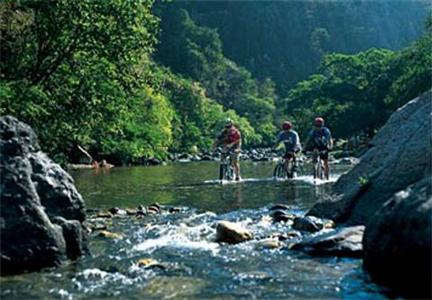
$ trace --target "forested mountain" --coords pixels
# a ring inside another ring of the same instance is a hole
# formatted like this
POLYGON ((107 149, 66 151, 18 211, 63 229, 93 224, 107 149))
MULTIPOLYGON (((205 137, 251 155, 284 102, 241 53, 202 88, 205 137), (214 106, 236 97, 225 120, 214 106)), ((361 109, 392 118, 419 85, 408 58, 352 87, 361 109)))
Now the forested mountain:
POLYGON ((382 123, 390 111, 429 88, 432 62, 430 25, 424 26, 427 9, 422 1, 381 2, 373 1, 177 1, 171 2, 159 1, 95 0, 19 1, 8 0, 0 2, 0 114, 10 114, 30 124, 40 137, 42 148, 58 161, 73 160, 77 145, 81 145, 97 158, 107 158, 116 163, 133 163, 149 157, 166 158, 170 152, 188 152, 195 149, 208 150, 216 133, 220 130, 226 117, 231 117, 241 130, 245 147, 270 145, 281 120, 290 117, 301 133, 307 130, 314 115, 323 115, 338 138, 366 132, 373 133, 382 123), (368 49, 380 46, 394 50, 368 49))
POLYGON ((178 8, 185 8, 197 24, 217 29, 223 43, 223 51, 226 56, 251 72, 255 78, 262 79, 269 77, 276 83, 278 92, 283 95, 297 82, 315 71, 323 55, 332 52, 352 54, 374 47, 396 50, 406 46, 421 35, 425 18, 428 13, 429 1, 389 1, 385 0, 367 1, 350 0, 342 1, 315 0, 307 1, 236 1, 222 0, 220 1, 174 1, 168 5, 178 8))

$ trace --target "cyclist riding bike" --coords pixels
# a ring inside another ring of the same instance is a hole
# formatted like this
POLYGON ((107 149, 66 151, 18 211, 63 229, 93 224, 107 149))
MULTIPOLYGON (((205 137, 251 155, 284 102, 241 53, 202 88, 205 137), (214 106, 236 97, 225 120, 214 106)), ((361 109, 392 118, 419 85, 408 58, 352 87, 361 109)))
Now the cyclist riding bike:
POLYGON ((307 150, 312 150, 314 153, 313 159, 315 164, 317 160, 319 155, 324 164, 324 174, 326 179, 328 180, 330 171, 328 161, 328 155, 332 148, 333 144, 331 133, 329 129, 324 126, 324 120, 321 116, 314 119, 314 128, 309 132, 308 137, 305 144, 307 150))
POLYGON ((213 151, 219 145, 223 145, 222 151, 222 155, 221 160, 224 160, 230 154, 230 159, 234 170, 235 180, 238 181, 240 180, 240 171, 239 158, 241 146, 241 134, 239 130, 235 127, 231 119, 227 119, 225 123, 225 127, 216 138, 214 142, 212 147, 213 151))
POLYGON ((293 166, 293 171, 294 173, 297 167, 296 158, 296 154, 300 152, 301 148, 300 139, 298 133, 292 129, 292 123, 288 121, 284 121, 282 125, 282 131, 278 133, 276 141, 272 149, 276 149, 280 143, 284 143, 285 151, 283 158, 285 159, 284 166, 284 170, 288 175, 288 168, 289 162, 292 158, 293 166))

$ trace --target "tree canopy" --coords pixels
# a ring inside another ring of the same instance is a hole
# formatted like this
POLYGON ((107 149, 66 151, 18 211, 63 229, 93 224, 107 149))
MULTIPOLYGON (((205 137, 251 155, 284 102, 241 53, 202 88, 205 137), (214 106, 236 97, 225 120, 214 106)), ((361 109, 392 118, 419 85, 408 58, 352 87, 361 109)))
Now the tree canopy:
MULTIPOLYGON (((318 0, 297 3, 257 2, 181 2, 138 0, 86 0, 78 1, 5 0, 0 3, 0 114, 10 114, 30 124, 38 133, 43 149, 59 161, 75 161, 76 145, 81 145, 96 157, 107 157, 116 163, 132 163, 144 158, 154 157, 164 159, 171 152, 187 152, 193 149, 208 150, 216 133, 222 128, 225 118, 230 117, 241 129, 245 147, 270 145, 281 121, 286 118, 293 119, 297 129, 304 134, 315 114, 327 118, 336 136, 344 137, 365 132, 372 134, 397 107, 431 87, 431 28, 418 40, 402 50, 395 49, 409 37, 413 39, 418 37, 414 20, 424 15, 423 4, 398 4, 411 18, 405 21, 408 28, 389 29, 383 32, 391 37, 388 49, 369 47, 363 50, 365 38, 375 35, 370 32, 370 19, 363 22, 352 10, 355 2, 324 4, 318 0), (346 33, 336 31, 338 22, 347 23, 349 15, 357 17, 346 33), (347 49, 340 45, 350 35, 353 41, 347 49), (289 47, 279 39, 288 36, 289 47), (285 13, 275 10, 281 5, 286 8, 285 13), (282 36, 280 30, 287 30, 282 36)), ((364 10, 367 6, 376 16, 383 7, 383 12, 395 14, 393 8, 367 3, 359 5, 364 10)), ((370 45, 383 45, 376 41, 370 45)))

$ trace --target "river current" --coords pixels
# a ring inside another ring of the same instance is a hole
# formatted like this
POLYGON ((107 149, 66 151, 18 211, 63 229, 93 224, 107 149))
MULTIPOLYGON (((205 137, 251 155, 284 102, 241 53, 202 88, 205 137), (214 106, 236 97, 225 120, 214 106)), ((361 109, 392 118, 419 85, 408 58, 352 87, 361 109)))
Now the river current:
POLYGON ((113 168, 109 170, 81 170, 72 172, 78 189, 84 198, 88 209, 103 210, 113 207, 126 208, 135 208, 139 205, 146 206, 156 202, 163 206, 180 208, 178 212, 170 213, 164 210, 159 214, 138 218, 134 216, 115 217, 102 221, 109 231, 122 235, 117 239, 100 238, 96 233, 91 234, 90 243, 91 255, 74 262, 68 262, 58 268, 20 275, 0 278, 0 299, 287 299, 387 299, 378 287, 369 281, 362 268, 360 259, 327 257, 314 257, 287 248, 271 249, 262 248, 256 239, 236 245, 227 245, 214 243, 216 222, 222 220, 238 222, 250 229, 257 239, 287 232, 287 224, 273 223, 268 216, 270 207, 275 204, 287 205, 290 213, 301 215, 329 190, 332 183, 348 168, 343 166, 333 166, 333 175, 328 182, 314 181, 305 167, 295 180, 276 181, 271 177, 274 164, 270 162, 262 163, 242 162, 242 172, 243 180, 239 183, 221 183, 217 180, 218 166, 217 162, 173 163, 166 166, 113 168), (138 262, 143 259, 153 262, 154 267, 141 267, 138 262))

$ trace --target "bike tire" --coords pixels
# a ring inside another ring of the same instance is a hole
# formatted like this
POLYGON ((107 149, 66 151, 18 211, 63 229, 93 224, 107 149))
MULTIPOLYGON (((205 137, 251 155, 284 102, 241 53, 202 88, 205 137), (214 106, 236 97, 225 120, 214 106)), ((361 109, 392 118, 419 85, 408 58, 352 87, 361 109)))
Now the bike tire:
POLYGON ((274 177, 277 178, 281 178, 281 179, 285 178, 285 173, 284 169, 282 165, 279 164, 275 167, 274 172, 274 177))
POLYGON ((287 177, 290 179, 294 178, 294 164, 292 160, 290 160, 288 166, 288 170, 290 171, 287 171, 287 177))
POLYGON ((325 179, 324 178, 324 167, 322 162, 319 158, 316 164, 316 174, 317 176, 315 177, 321 180, 325 179))
POLYGON ((234 171, 232 166, 227 166, 226 171, 226 180, 233 180, 234 178, 234 171))
POLYGON ((221 163, 219 170, 219 178, 220 180, 224 180, 226 170, 224 169, 226 169, 226 165, 222 164, 221 163))

